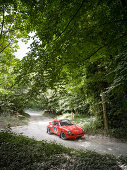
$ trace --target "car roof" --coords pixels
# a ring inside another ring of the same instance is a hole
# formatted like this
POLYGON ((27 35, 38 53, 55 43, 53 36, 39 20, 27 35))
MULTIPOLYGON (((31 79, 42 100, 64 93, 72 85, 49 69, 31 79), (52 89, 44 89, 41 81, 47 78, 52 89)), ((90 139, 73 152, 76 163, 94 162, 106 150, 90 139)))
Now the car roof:
POLYGON ((66 120, 70 120, 68 119, 57 119, 52 121, 59 121, 66 120))

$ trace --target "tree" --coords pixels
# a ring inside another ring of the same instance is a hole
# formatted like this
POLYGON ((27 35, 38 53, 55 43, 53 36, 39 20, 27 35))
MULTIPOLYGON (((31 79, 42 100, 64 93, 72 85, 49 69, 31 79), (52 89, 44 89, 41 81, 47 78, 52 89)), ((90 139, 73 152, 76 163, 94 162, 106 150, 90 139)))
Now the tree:
MULTIPOLYGON (((110 111, 114 108, 109 107, 111 100, 110 96, 114 96, 119 93, 121 93, 114 100, 119 101, 122 92, 126 98, 125 81, 126 79, 120 79, 121 85, 116 87, 116 85, 120 76, 126 77, 126 70, 123 74, 121 71, 122 67, 118 70, 119 64, 114 62, 119 58, 121 62, 121 56, 125 57, 127 44, 126 41, 127 34, 126 29, 127 25, 126 10, 126 2, 122 0, 107 1, 101 0, 81 1, 73 0, 66 1, 56 0, 52 1, 46 0, 47 1, 27 0, 29 1, 19 0, 18 2, 16 16, 21 16, 21 20, 17 20, 19 21, 23 20, 23 30, 27 27, 25 22, 30 22, 28 32, 33 30, 36 32, 33 43, 31 45, 31 50, 27 56, 22 60, 18 67, 16 81, 20 85, 27 86, 27 100, 31 97, 47 91, 47 89, 61 89, 58 87, 73 87, 68 90, 71 94, 68 98, 69 104, 73 103, 73 107, 75 107, 74 101, 77 100, 76 105, 85 100, 85 103, 89 104, 92 109, 98 111, 98 116, 103 115, 104 118, 110 117, 110 111), (121 87, 125 92, 117 91, 121 87), (79 92, 83 89, 83 97, 79 92), (115 88, 113 91, 112 87, 115 83, 115 88), (80 87, 79 79, 82 82, 80 87), (105 99, 102 97, 105 93, 105 99), (82 101, 79 102, 80 96, 82 101), (110 95, 109 95, 108 91, 110 91, 110 95)), ((104 120, 105 124, 104 125, 107 130, 108 128, 108 121, 104 120)), ((15 23, 14 29, 18 28, 15 23)), ((21 33, 22 29, 20 29, 21 33)), ((112 112, 111 116, 113 116, 112 112)))
MULTIPOLYGON (((34 71, 38 76, 39 81, 39 77, 43 77, 43 83, 46 79, 45 87, 53 87, 58 83, 63 84, 70 79, 77 79, 73 75, 81 69, 86 70, 79 76, 83 78, 85 74, 85 83, 86 91, 87 96, 93 96, 94 99, 98 98, 98 104, 100 101, 100 92, 102 95, 114 80, 106 75, 110 72, 110 65, 115 58, 117 54, 121 53, 121 51, 125 51, 126 45, 126 17, 125 12, 120 1, 96 1, 79 1, 77 5, 77 1, 70 2, 53 1, 52 3, 46 2, 45 4, 46 6, 43 10, 40 15, 41 20, 33 20, 37 34, 40 39, 41 43, 34 42, 32 47, 33 51, 29 56, 35 56, 31 57, 34 61, 34 71), (40 67, 41 71, 37 68, 40 67)), ((38 7, 34 9, 38 11, 38 7)), ((103 101, 102 102, 102 106, 104 106, 103 101)), ((39 8, 41 5, 39 2, 39 8)))
POLYGON ((14 69, 19 66, 20 60, 15 58, 14 53, 18 48, 18 40, 21 39, 25 42, 29 39, 29 35, 28 34, 31 30, 29 26, 28 24, 27 26, 28 20, 28 18, 25 13, 26 13, 26 8, 22 6, 21 2, 17 0, 18 1, 10 1, 6 0, 8 1, 1 1, 0 8, 0 97, 0 109, 1 113, 12 113, 15 111, 19 111, 19 112, 23 109, 23 105, 24 105, 21 99, 22 99, 24 95, 23 96, 21 85, 19 88, 15 82, 16 74, 14 74, 14 69))

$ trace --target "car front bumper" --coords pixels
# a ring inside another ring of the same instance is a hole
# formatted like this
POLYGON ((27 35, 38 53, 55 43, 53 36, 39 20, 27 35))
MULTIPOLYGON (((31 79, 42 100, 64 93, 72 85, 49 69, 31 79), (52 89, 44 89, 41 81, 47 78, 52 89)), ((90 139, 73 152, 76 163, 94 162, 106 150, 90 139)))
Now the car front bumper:
POLYGON ((82 134, 66 134, 66 138, 69 139, 75 139, 79 137, 81 137, 85 135, 85 133, 80 133, 82 134))

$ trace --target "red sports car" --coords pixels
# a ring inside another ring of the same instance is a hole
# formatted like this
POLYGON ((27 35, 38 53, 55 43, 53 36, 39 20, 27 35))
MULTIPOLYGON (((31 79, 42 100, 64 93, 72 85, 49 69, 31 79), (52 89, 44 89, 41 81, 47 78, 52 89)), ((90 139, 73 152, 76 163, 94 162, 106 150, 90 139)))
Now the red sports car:
POLYGON ((51 122, 49 122, 49 125, 47 127, 47 133, 49 134, 53 133, 59 135, 63 140, 68 139, 74 139, 84 136, 85 132, 86 132, 85 129, 71 123, 70 120, 66 119, 58 119, 60 120, 55 120, 51 122))

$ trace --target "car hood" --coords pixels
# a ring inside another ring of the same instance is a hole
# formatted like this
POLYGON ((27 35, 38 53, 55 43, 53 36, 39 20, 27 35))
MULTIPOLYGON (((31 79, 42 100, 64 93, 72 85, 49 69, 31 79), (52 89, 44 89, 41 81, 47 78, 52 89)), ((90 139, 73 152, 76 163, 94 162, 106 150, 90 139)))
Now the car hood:
POLYGON ((77 130, 75 131, 79 130, 77 131, 82 131, 82 128, 75 125, 70 125, 66 126, 62 126, 62 129, 67 130, 74 131, 77 130))

